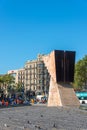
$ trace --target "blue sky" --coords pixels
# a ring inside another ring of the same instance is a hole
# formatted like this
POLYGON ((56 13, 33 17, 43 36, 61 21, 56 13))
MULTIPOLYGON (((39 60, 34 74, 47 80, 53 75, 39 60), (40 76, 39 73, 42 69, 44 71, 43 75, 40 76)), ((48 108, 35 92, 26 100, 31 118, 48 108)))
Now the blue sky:
POLYGON ((0 0, 0 74, 6 73, 9 70, 22 68, 27 60, 29 60, 36 59, 37 55, 37 54, 41 53, 42 54, 47 54, 56 49, 61 50, 67 50, 76 51, 76 62, 87 54, 87 1, 85 0, 0 0))

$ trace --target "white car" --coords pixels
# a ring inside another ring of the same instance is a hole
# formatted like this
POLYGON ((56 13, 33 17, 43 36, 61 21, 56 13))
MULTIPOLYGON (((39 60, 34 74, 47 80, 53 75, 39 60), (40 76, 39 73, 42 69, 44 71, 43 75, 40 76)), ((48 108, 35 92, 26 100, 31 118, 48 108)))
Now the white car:
POLYGON ((87 97, 85 98, 86 97, 81 97, 80 99, 79 97, 80 104, 87 104, 87 97))
POLYGON ((36 100, 37 98, 40 102, 41 100, 44 96, 45 95, 37 95, 36 98, 36 100))

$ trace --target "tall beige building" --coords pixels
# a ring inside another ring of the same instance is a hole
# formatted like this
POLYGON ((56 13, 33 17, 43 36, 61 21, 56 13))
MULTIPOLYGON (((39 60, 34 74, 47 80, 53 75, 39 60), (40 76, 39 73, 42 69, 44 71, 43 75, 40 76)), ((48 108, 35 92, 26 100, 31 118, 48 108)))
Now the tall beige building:
POLYGON ((18 82, 22 84, 24 87, 25 83, 25 69, 19 69, 17 74, 18 80, 18 82))
POLYGON ((15 83, 19 83, 18 82, 22 83, 23 86, 24 84, 25 91, 30 90, 37 91, 41 91, 45 93, 48 93, 49 89, 49 86, 50 76, 46 67, 45 66, 44 61, 43 63, 42 56, 44 55, 38 55, 36 60, 27 61, 25 64, 24 68, 23 69, 13 70, 8 71, 8 74, 13 74, 15 77, 15 83))
POLYGON ((28 61, 26 62, 25 67, 25 89, 27 90, 31 89, 29 90, 41 91, 45 93, 47 93, 49 89, 49 84, 50 76, 46 67, 45 66, 44 62, 42 60, 42 56, 44 55, 38 55, 37 59, 36 60, 28 61))

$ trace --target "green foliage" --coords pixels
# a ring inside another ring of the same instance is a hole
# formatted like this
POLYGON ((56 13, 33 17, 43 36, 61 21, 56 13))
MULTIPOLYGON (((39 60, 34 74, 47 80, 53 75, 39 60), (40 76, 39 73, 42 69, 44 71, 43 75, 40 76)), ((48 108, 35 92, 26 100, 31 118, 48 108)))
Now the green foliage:
POLYGON ((18 92, 22 92, 24 90, 24 86, 23 83, 19 82, 16 84, 16 91, 18 92))
POLYGON ((0 78, 0 89, 4 90, 6 87, 8 91, 10 91, 10 87, 12 87, 15 81, 15 79, 12 75, 8 74, 4 75, 1 75, 0 78))
POLYGON ((4 75, 0 76, 0 83, 2 83, 9 84, 14 83, 15 78, 11 75, 9 74, 4 75))
POLYGON ((83 89, 85 85, 86 87, 87 85, 87 54, 83 59, 78 61, 75 66, 75 73, 74 82, 75 80, 74 88, 77 89, 83 89))
MULTIPOLYGON (((7 74, 5 75, 1 75, 0 78, 0 86, 4 86, 3 87, 2 90, 6 90, 6 88, 8 93, 21 92, 24 90, 24 86, 23 83, 19 82, 20 83, 15 84, 15 80, 14 76, 10 75, 11 74, 7 74)), ((0 88, 1 90, 1 87, 0 88)))
POLYGON ((8 93, 14 93, 15 91, 15 86, 8 86, 7 89, 8 93))

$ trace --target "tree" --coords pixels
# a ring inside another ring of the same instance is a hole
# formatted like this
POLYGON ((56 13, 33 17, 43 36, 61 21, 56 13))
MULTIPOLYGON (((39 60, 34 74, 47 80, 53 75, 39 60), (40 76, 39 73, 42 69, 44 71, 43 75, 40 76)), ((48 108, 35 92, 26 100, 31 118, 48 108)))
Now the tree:
POLYGON ((10 85, 14 83, 15 81, 15 80, 14 76, 10 75, 11 74, 7 74, 3 76, 3 80, 5 84, 10 85))
POLYGON ((19 92, 23 92, 24 90, 24 84, 20 82, 19 81, 16 85, 16 91, 19 92))
POLYGON ((4 91, 3 90, 2 85, 3 87, 3 79, 1 75, 0 77, 0 92, 4 91))
POLYGON ((1 75, 0 78, 0 85, 5 92, 8 90, 8 87, 12 87, 15 82, 15 80, 14 76, 13 76, 9 74, 4 74, 6 75, 1 75))
POLYGON ((75 66, 75 79, 74 77, 75 83, 75 89, 84 89, 82 88, 87 87, 87 54, 83 59, 78 61, 75 66))

